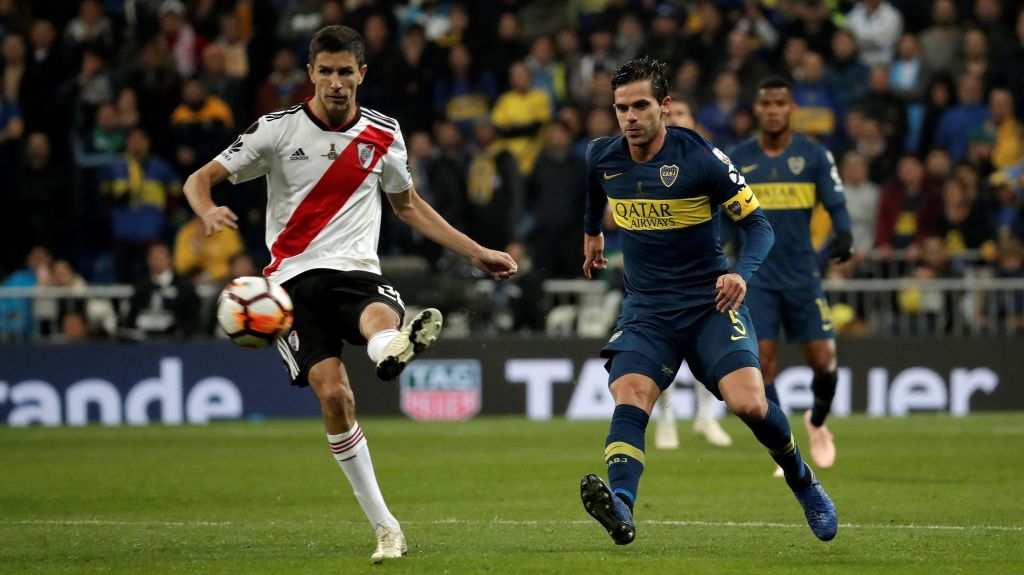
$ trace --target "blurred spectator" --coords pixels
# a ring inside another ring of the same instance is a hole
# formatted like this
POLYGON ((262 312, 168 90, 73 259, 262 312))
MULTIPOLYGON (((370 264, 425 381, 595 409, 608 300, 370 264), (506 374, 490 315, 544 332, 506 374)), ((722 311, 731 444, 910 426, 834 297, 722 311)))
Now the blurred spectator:
POLYGON ((958 74, 972 74, 990 83, 992 74, 990 63, 990 56, 989 43, 983 32, 976 28, 971 28, 966 30, 963 36, 961 52, 956 70, 958 74))
MULTIPOLYGON (((898 150, 891 150, 889 142, 882 130, 881 122, 875 118, 861 115, 859 123, 859 129, 850 133, 854 138, 853 149, 864 155, 869 164, 869 177, 872 181, 881 182, 887 181, 895 172, 895 161, 898 156, 898 150)), ((852 111, 847 114, 848 120, 855 116, 852 111)))
POLYGON ((71 102, 72 120, 78 129, 91 129, 96 110, 100 106, 114 101, 120 84, 117 72, 110 67, 107 54, 94 45, 88 45, 83 48, 81 55, 81 63, 78 73, 73 80, 66 82, 61 92, 62 101, 71 102))
MULTIPOLYGON (((897 299, 901 312, 918 319, 911 324, 911 330, 920 335, 938 332, 947 333, 951 330, 954 323, 952 314, 957 312, 950 293, 916 286, 902 289, 898 294, 897 299)), ((951 279, 959 277, 951 265, 945 246, 940 238, 930 235, 922 241, 920 262, 913 269, 909 275, 912 279, 928 281, 938 279, 951 279)), ((899 330, 902 326, 894 327, 899 330)))
POLYGON ((517 158, 520 170, 524 175, 532 172, 534 162, 543 143, 543 130, 553 116, 553 107, 547 92, 533 88, 529 70, 525 63, 519 62, 512 65, 509 71, 510 90, 499 97, 492 111, 492 121, 500 137, 499 142, 517 158))
POLYGON ((546 91, 552 104, 556 105, 567 100, 568 96, 568 89, 565 69, 560 62, 555 60, 554 45, 550 36, 538 36, 532 42, 530 52, 525 61, 530 71, 533 87, 546 91))
POLYGON ((8 182, 20 157, 20 143, 24 130, 24 122, 22 118, 20 108, 14 99, 10 99, 3 94, 0 98, 0 183, 8 182))
POLYGON ((519 17, 526 41, 531 42, 540 36, 553 36, 557 30, 566 24, 566 15, 569 11, 569 0, 535 0, 523 4, 519 11, 519 17))
MULTIPOLYGON (((829 4, 824 0, 808 0, 796 3, 794 7, 797 17, 789 31, 791 35, 804 38, 809 49, 826 57, 831 56, 833 37, 837 29, 831 18, 829 4)), ((760 2, 747 0, 746 4, 747 8, 747 14, 750 14, 751 6, 760 6, 760 2)), ((777 36, 775 42, 766 43, 766 48, 771 49, 778 41, 777 36)))
POLYGON ((991 160, 996 141, 996 134, 987 127, 983 126, 973 129, 968 137, 967 155, 961 164, 967 164, 974 168, 977 176, 974 181, 975 185, 971 190, 972 195, 977 193, 978 189, 976 185, 979 181, 986 180, 995 171, 991 160))
POLYGON ((190 173, 223 150, 231 140, 231 135, 234 128, 234 118, 228 105, 221 98, 209 94, 204 84, 198 79, 187 80, 182 89, 182 103, 175 109, 170 118, 171 127, 174 139, 176 164, 182 173, 190 173))
POLYGON ((249 117, 246 88, 244 80, 228 74, 226 66, 226 57, 224 49, 218 44, 208 44, 202 51, 201 60, 202 64, 199 78, 209 95, 223 100, 230 110, 232 119, 241 119, 249 117))
POLYGON ((66 344, 74 344, 86 342, 93 337, 85 315, 80 310, 71 310, 62 316, 60 336, 57 341, 66 344))
POLYGON ((962 159, 966 154, 968 137, 972 130, 983 125, 990 118, 990 112, 983 102, 983 88, 980 77, 970 74, 964 74, 959 77, 958 92, 958 103, 950 108, 943 114, 936 131, 935 144, 949 150, 951 158, 954 163, 962 159))
POLYGON ((942 74, 953 75, 957 68, 959 52, 962 41, 962 32, 957 23, 957 4, 952 0, 935 0, 932 6, 931 16, 933 25, 925 30, 920 34, 921 54, 925 69, 934 74, 942 74))
POLYGON ((56 105, 57 88, 65 73, 62 68, 60 56, 56 47, 56 32, 53 24, 47 20, 35 20, 31 27, 29 36, 30 46, 28 66, 21 80, 20 96, 28 130, 33 131, 42 130, 52 139, 57 136, 65 136, 66 125, 63 121, 64 115, 57 113, 56 105))
POLYGON ((173 153, 173 144, 168 119, 178 104, 180 97, 180 87, 179 78, 172 60, 165 56, 156 42, 150 42, 143 46, 138 62, 128 73, 127 82, 136 92, 140 102, 145 102, 144 106, 140 107, 140 124, 156 143, 156 149, 162 153, 173 153))
POLYGON ((1008 170, 994 173, 991 179, 991 184, 993 188, 993 200, 989 216, 990 225, 994 230, 996 239, 1015 238, 1024 242, 1024 204, 1021 200, 1021 174, 1008 170))
POLYGON ((658 5, 650 25, 650 31, 641 52, 668 65, 669 69, 676 69, 681 63, 681 57, 688 52, 684 49, 685 41, 681 32, 680 20, 681 15, 676 8, 667 3, 663 3, 658 5))
POLYGON ((937 236, 942 239, 948 254, 954 258, 962 258, 967 250, 983 250, 982 257, 990 261, 994 253, 993 235, 988 219, 961 181, 955 178, 950 178, 943 184, 942 201, 943 208, 936 221, 933 232, 937 236))
POLYGON ((545 146, 539 155, 533 172, 528 180, 526 206, 526 211, 533 218, 524 235, 536 269, 546 278, 570 278, 578 276, 580 250, 578 245, 565 239, 578 236, 582 230, 578 214, 582 213, 585 165, 585 160, 574 153, 568 126, 564 122, 554 121, 547 130, 545 146))
POLYGON ((181 276, 194 278, 195 283, 221 283, 228 280, 230 260, 243 249, 241 236, 236 229, 224 229, 217 233, 206 235, 201 218, 194 215, 178 232, 175 241, 173 255, 175 272, 181 276))
POLYGON ((836 31, 832 38, 832 57, 827 66, 826 79, 839 99, 845 109, 849 109, 851 105, 861 100, 867 90, 869 70, 867 66, 860 61, 854 37, 848 30, 842 29, 836 31))
MULTIPOLYGON (((33 337, 35 330, 33 319, 33 304, 31 298, 1 298, 0 303, 0 340, 28 341, 33 337)), ((51 276, 49 268, 52 258, 49 251, 45 247, 37 245, 30 249, 25 260, 25 267, 12 273, 4 279, 0 286, 13 288, 22 287, 45 286, 51 284, 51 276)))
POLYGON ((493 75, 487 70, 481 70, 474 67, 472 54, 464 44, 456 44, 451 47, 448 54, 448 68, 435 84, 434 95, 434 104, 439 115, 456 124, 466 135, 472 134, 473 127, 478 121, 488 118, 490 114, 490 104, 497 96, 497 87, 493 75))
MULTIPOLYGON (((83 329, 88 336, 99 334, 113 334, 117 325, 117 316, 112 300, 93 298, 88 299, 77 298, 64 298, 57 301, 57 324, 66 327, 69 315, 77 315, 84 325, 73 324, 76 329, 83 329)), ((55 260, 52 265, 52 281, 54 286, 70 289, 77 294, 84 294, 88 286, 85 280, 77 274, 69 262, 65 260, 55 260)))
POLYGON ((464 220, 465 232, 485 246, 497 249, 507 246, 517 239, 516 231, 522 220, 525 185, 516 157, 498 142, 496 128, 488 122, 479 122, 475 130, 476 150, 468 167, 464 220))
POLYGON ((143 278, 134 284, 134 291, 127 314, 124 319, 125 335, 131 339, 141 340, 156 337, 170 337, 181 339, 194 333, 198 319, 199 300, 191 283, 174 273, 170 251, 165 244, 155 244, 150 246, 146 253, 147 271, 143 278))
POLYGON ((843 116, 842 105, 830 85, 824 81, 824 61, 821 55, 815 52, 807 52, 804 56, 799 76, 794 84, 793 93, 794 101, 797 105, 793 115, 793 129, 819 141, 832 150, 838 147, 839 139, 837 120, 843 116))
POLYGON ((159 21, 159 32, 158 39, 163 52, 170 54, 175 69, 181 77, 189 77, 195 73, 198 67, 200 52, 207 42, 195 30, 187 20, 185 6, 180 0, 164 0, 158 9, 159 21))
POLYGON ((794 78, 799 76, 799 70, 803 63, 803 59, 805 55, 809 50, 805 39, 798 36, 792 36, 787 38, 784 44, 782 52, 782 64, 784 67, 786 75, 794 78))
POLYGON ((931 232, 932 224, 941 208, 941 199, 925 179, 923 167, 918 159, 911 155, 904 155, 899 159, 896 177, 883 186, 879 203, 878 216, 875 228, 875 245, 881 252, 881 256, 885 259, 892 258, 892 251, 910 248, 931 232))
POLYGON ((17 102, 21 97, 22 80, 27 70, 26 46, 25 40, 21 35, 14 33, 9 33, 2 39, 2 77, 0 77, 0 94, 5 99, 17 102))
POLYGON ((224 73, 229 77, 243 82, 249 75, 250 71, 248 41, 244 33, 242 24, 236 14, 229 13, 221 16, 219 20, 219 34, 213 43, 223 50, 224 66, 224 73))
POLYGON ((692 100, 699 101, 703 101, 703 97, 707 92, 706 87, 701 84, 701 71, 699 66, 695 60, 691 59, 686 59, 681 64, 674 75, 671 79, 670 90, 692 100))
POLYGON ((288 6, 281 14, 278 20, 277 33, 277 39, 294 50, 297 62, 306 62, 308 58, 308 50, 309 44, 307 40, 323 25, 319 0, 295 0, 288 2, 288 6))
MULTIPOLYGON (((1019 6, 1015 18, 1015 34, 1012 42, 1005 52, 1000 55, 1000 64, 997 74, 998 83, 1006 87, 1016 94, 1024 94, 1024 6, 1019 6)), ((1016 98, 1016 116, 1024 119, 1024 98, 1016 98)))
POLYGON ((111 202, 111 236, 114 243, 114 254, 118 280, 122 282, 129 282, 141 275, 141 267, 150 246, 163 240, 166 231, 167 213, 170 202, 180 194, 180 180, 177 174, 167 162, 150 154, 150 140, 143 130, 137 128, 130 131, 127 138, 125 155, 120 161, 104 168, 102 174, 101 189, 111 202))
POLYGON ((973 14, 973 24, 979 29, 980 35, 991 47, 991 54, 1002 54, 1009 48, 1013 41, 1013 36, 1005 22, 1001 0, 975 0, 973 14))
POLYGON ((846 26, 853 34, 856 39, 862 63, 869 66, 886 65, 892 61, 897 43, 903 28, 903 16, 886 0, 860 0, 847 16, 846 26))
POLYGON ((925 92, 924 110, 922 117, 919 137, 915 148, 919 153, 925 154, 936 145, 936 136, 939 124, 946 112, 955 104, 954 93, 954 85, 951 78, 943 74, 934 77, 927 86, 925 92))
POLYGON ((905 146, 905 139, 908 128, 908 123, 905 103, 892 91, 888 67, 879 65, 870 67, 868 91, 861 105, 867 115, 879 121, 880 126, 887 142, 887 147, 897 153, 903 152, 905 146))
POLYGON ((95 118, 92 128, 75 137, 75 164, 82 168, 90 168, 99 167, 117 161, 120 154, 124 151, 126 131, 119 123, 116 107, 110 103, 101 105, 96 109, 95 118))
POLYGON ((118 95, 115 105, 118 126, 125 131, 139 125, 140 119, 140 113, 137 95, 133 88, 122 88, 118 95))
POLYGON ((588 53, 584 55, 580 63, 580 72, 582 80, 590 93, 594 91, 597 77, 602 74, 609 76, 623 61, 615 50, 614 38, 610 30, 603 28, 592 30, 589 36, 590 45, 588 53))
POLYGON ((698 110, 697 118, 699 122, 712 136, 711 140, 717 143, 721 140, 730 139, 730 128, 729 124, 731 115, 742 103, 740 99, 740 86, 736 73, 725 71, 717 76, 714 85, 714 101, 703 106, 698 110))
MULTIPOLYGON (((276 111, 280 111, 302 102, 313 95, 314 89, 307 73, 298 67, 292 50, 287 48, 281 48, 276 53, 273 60, 272 71, 265 81, 259 86, 256 97, 256 116, 262 116, 276 111)), ((372 75, 376 70, 370 70, 367 75, 372 75)))
MULTIPOLYGON (((526 56, 527 52, 522 36, 519 20, 514 12, 502 12, 497 21, 496 32, 492 37, 492 41, 481 58, 481 64, 495 75, 499 85, 499 90, 508 89, 507 80, 510 68, 514 62, 520 61, 526 56)), ((584 78, 588 78, 585 71, 584 78)))
POLYGON ((66 44, 65 48, 71 51, 75 51, 85 44, 90 44, 101 46, 105 51, 114 48, 114 34, 113 27, 110 21, 103 13, 101 4, 99 0, 80 0, 78 15, 67 24, 64 31, 66 44))
MULTIPOLYGON (((754 53, 753 39, 745 32, 735 29, 727 35, 726 51, 717 72, 728 71, 735 73, 737 78, 740 82, 740 98, 746 101, 753 101, 756 97, 757 84, 770 73, 770 69, 754 53)), ((820 81, 821 72, 818 76, 820 81)))
MULTIPOLYGON (((983 326, 990 327, 986 324, 992 319, 998 322, 996 332, 1015 334, 1024 328, 1024 290, 1014 290, 989 295, 986 302, 987 306, 987 313, 981 315, 983 326)), ((1001 279, 1012 279, 1017 280, 1024 279, 1024 247, 1018 238, 1004 238, 999 241, 994 277, 1001 279)))
POLYGON ((615 49, 624 62, 629 61, 642 54, 642 50, 645 43, 645 31, 642 23, 635 14, 628 13, 618 20, 617 31, 615 39, 615 49))
POLYGON ((878 216, 879 199, 880 193, 878 185, 868 179, 868 167, 866 159, 856 152, 849 152, 843 156, 840 167, 847 208, 851 219, 855 253, 855 258, 863 259, 875 244, 875 227, 878 216))
POLYGON ((725 39, 728 29, 723 23, 724 18, 715 2, 704 1, 698 3, 694 10, 689 13, 686 28, 689 33, 685 44, 686 48, 684 53, 695 58, 700 65, 702 74, 709 76, 714 68, 714 63, 725 43, 725 39))
POLYGON ((925 158, 925 176, 933 185, 938 185, 951 175, 952 171, 952 164, 948 152, 940 148, 934 148, 929 150, 925 158))
POLYGON ((1015 111, 1013 95, 1009 89, 998 87, 989 91, 988 108, 990 114, 989 125, 996 138, 991 158, 992 164, 998 169, 1003 169, 1024 159, 1024 147, 1021 142, 1024 135, 1021 123, 1015 115, 1015 111))
POLYGON ((388 100, 387 113, 397 119, 405 131, 430 131, 434 121, 433 88, 436 77, 434 58, 422 26, 415 25, 407 29, 401 41, 400 57, 394 61, 390 70, 386 72, 385 91, 388 100))
POLYGON ((62 246, 66 237, 72 193, 71 186, 67 180, 68 171, 64 162, 53 160, 49 140, 43 132, 33 132, 27 137, 24 160, 4 198, 4 207, 14 216, 7 218, 0 232, 1 254, 0 267, 5 267, 21 259, 33 245, 62 246))
MULTIPOLYGON (((361 105, 374 109, 387 109, 386 74, 396 64, 397 54, 392 36, 392 29, 388 19, 382 14, 373 13, 366 16, 365 23, 362 27, 362 33, 365 45, 365 61, 368 71, 358 92, 361 105)), ((304 64, 308 59, 308 55, 297 61, 293 55, 290 63, 293 68, 301 61, 302 75, 309 94, 303 93, 302 98, 313 95, 313 87, 306 74, 304 64)), ((279 52, 275 59, 275 71, 278 65, 283 66, 283 61, 277 62, 281 57, 279 52)))
POLYGON ((584 55, 580 48, 579 39, 576 31, 570 28, 561 28, 555 36, 555 43, 558 59, 566 73, 566 81, 570 99, 575 102, 579 102, 585 97, 586 89, 582 72, 582 59, 584 55))
POLYGON ((893 93, 903 101, 909 103, 916 102, 921 99, 930 71, 925 68, 918 40, 913 34, 903 34, 900 38, 897 48, 896 57, 889 69, 889 83, 893 93))
POLYGON ((619 131, 616 119, 610 108, 593 108, 586 117, 585 132, 582 138, 577 142, 576 149, 576 153, 581 157, 585 157, 587 148, 590 142, 594 139, 618 134, 619 131))

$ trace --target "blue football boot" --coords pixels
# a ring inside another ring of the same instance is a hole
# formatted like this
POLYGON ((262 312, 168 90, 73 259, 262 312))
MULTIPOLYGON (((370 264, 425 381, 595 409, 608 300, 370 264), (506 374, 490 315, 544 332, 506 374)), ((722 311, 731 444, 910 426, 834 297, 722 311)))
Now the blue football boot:
POLYGON ((816 537, 823 541, 830 541, 836 536, 838 528, 838 517, 834 504, 808 466, 806 471, 811 474, 811 484, 799 491, 793 493, 802 507, 809 526, 816 537))
POLYGON ((614 494, 601 478, 594 474, 586 474, 581 481, 581 498, 586 511, 598 521, 605 528, 616 544, 621 545, 629 544, 634 540, 636 531, 631 512, 626 503, 618 496, 614 494))

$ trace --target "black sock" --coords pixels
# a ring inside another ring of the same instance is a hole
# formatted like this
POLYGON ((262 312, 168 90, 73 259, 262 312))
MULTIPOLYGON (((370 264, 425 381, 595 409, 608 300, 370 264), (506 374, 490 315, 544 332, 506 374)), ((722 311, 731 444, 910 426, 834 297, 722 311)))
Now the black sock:
POLYGON ((767 412, 762 420, 753 422, 744 420, 755 436, 769 451, 771 456, 783 470, 788 484, 793 491, 798 491, 806 487, 811 482, 811 475, 808 471, 802 459, 800 451, 792 435, 788 420, 778 405, 769 401, 767 412))
POLYGON ((781 405, 777 391, 774 382, 765 383, 765 394, 767 399, 773 402, 781 407, 781 405))
POLYGON ((612 491, 626 502, 631 509, 636 501, 640 477, 643 471, 645 460, 645 431, 650 418, 642 408, 624 404, 615 406, 605 446, 605 460, 607 465, 609 482, 612 491))
POLYGON ((811 384, 811 388, 814 396, 814 404, 812 410, 810 419, 812 424, 819 427, 824 424, 826 418, 830 412, 832 403, 835 393, 837 382, 837 374, 834 370, 820 374, 815 374, 811 384))

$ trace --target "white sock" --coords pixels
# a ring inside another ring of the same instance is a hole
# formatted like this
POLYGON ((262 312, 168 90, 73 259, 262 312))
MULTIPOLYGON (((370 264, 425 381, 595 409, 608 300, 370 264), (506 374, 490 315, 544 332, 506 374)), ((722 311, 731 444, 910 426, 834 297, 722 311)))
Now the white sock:
POLYGON ((357 422, 350 430, 341 434, 327 435, 331 450, 352 487, 354 493, 364 512, 375 530, 382 525, 399 528, 399 524, 386 505, 376 480, 366 440, 357 422))
POLYGON ((711 420, 716 419, 715 414, 715 410, 717 399, 709 390, 699 383, 695 383, 694 388, 696 408, 695 413, 695 419, 702 420, 711 420))
POLYGON ((672 394, 675 388, 675 384, 673 381, 661 394, 658 401, 661 408, 658 420, 661 424, 670 425, 675 425, 675 418, 672 406, 671 399, 672 394))
POLYGON ((386 329, 376 333, 369 338, 367 345, 367 352, 370 358, 375 364, 380 362, 383 359, 385 350, 394 338, 399 335, 399 331, 395 329, 386 329))

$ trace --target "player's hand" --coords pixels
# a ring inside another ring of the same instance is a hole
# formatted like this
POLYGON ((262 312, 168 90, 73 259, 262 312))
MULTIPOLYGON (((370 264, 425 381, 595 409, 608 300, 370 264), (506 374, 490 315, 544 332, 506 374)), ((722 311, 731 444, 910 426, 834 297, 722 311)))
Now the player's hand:
POLYGON ((491 276, 494 280, 501 281, 510 278, 518 272, 518 266, 514 259, 507 253, 489 249, 485 249, 478 255, 471 257, 470 261, 475 267, 491 276))
POLYGON ((225 206, 216 206, 205 213, 201 215, 205 235, 209 236, 226 228, 237 229, 237 224, 238 218, 231 209, 225 206))
POLYGON ((592 279, 592 275, 591 270, 603 270, 607 268, 608 261, 604 256, 604 237, 602 232, 594 236, 584 233, 584 249, 585 261, 583 265, 583 274, 585 278, 592 279))
POLYGON ((728 273, 718 277, 716 284, 716 308, 720 313, 730 309, 737 312, 745 297, 746 289, 746 282, 739 274, 733 273, 728 273))
POLYGON ((848 261, 852 257, 854 250, 852 243, 852 235, 850 231, 838 231, 829 249, 829 259, 840 263, 848 261))

